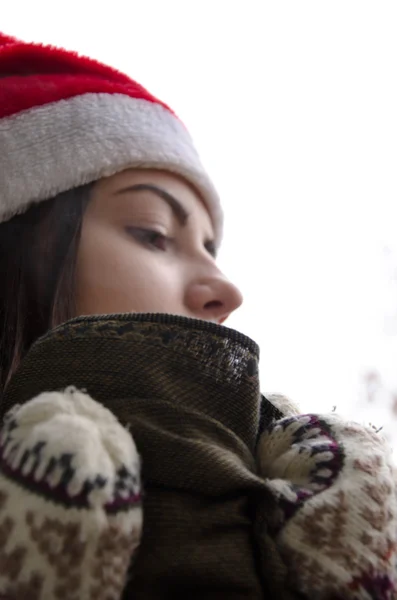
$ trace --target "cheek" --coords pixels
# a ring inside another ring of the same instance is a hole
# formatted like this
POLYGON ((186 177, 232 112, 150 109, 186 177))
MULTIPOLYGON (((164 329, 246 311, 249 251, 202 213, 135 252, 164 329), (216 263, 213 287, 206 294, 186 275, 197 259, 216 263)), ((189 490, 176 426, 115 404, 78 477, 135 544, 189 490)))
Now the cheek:
POLYGON ((119 234, 87 230, 83 236, 78 255, 76 270, 76 284, 77 306, 79 314, 91 314, 119 312, 142 312, 161 311, 162 307, 176 302, 179 286, 175 268, 167 265, 160 255, 140 247, 119 234))

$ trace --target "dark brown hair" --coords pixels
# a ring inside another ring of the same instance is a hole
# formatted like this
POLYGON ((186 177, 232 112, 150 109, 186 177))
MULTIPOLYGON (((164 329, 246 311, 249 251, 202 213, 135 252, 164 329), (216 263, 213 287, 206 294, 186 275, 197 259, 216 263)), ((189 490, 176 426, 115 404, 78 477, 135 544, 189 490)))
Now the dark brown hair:
POLYGON ((50 200, 32 206, 25 212, 0 225, 0 395, 25 354, 34 341, 54 326, 74 316, 74 278, 77 250, 81 232, 82 219, 89 200, 91 183, 63 193, 50 200))

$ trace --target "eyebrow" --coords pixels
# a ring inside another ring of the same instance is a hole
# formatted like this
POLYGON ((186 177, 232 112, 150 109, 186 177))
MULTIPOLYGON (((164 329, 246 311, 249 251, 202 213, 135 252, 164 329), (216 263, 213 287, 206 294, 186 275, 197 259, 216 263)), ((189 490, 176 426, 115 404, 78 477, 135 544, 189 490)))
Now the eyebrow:
POLYGON ((189 214, 179 201, 171 194, 162 188, 153 184, 142 183, 126 187, 119 190, 114 195, 120 195, 133 192, 149 191, 155 194, 167 203, 170 207, 173 213, 181 225, 185 226, 189 218, 189 214))

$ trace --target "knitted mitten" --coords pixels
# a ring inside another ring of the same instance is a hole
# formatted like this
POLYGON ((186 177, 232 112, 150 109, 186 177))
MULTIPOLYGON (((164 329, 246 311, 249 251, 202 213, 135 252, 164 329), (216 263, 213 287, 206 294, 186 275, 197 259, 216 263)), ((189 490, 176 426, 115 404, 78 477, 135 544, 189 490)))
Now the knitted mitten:
POLYGON ((142 526, 142 511, 140 501, 140 468, 138 455, 131 435, 120 424, 111 412, 85 394, 69 387, 64 393, 44 393, 23 405, 15 407, 6 415, 0 435, 0 596, 12 600, 27 598, 31 600, 63 599, 74 600, 104 600, 119 599, 126 581, 128 565, 140 541, 142 526))
POLYGON ((397 485, 390 452, 383 438, 372 429, 344 421, 335 414, 325 416, 313 415, 294 415, 273 423, 262 433, 258 446, 258 462, 260 474, 266 479, 269 489, 275 500, 273 509, 268 517, 267 527, 288 568, 287 588, 304 598, 352 600, 391 600, 397 598, 397 485))

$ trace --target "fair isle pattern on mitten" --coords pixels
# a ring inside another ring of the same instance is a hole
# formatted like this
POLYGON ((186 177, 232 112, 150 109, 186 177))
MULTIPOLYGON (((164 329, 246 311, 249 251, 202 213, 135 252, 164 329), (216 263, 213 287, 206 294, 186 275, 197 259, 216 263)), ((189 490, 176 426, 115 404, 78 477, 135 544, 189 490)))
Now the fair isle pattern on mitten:
POLYGON ((124 587, 130 562, 140 542, 142 527, 140 464, 136 448, 130 433, 121 425, 110 411, 84 393, 68 387, 64 392, 44 393, 23 405, 14 407, 5 417, 0 436, 0 595, 12 600, 27 598, 31 600, 119 600, 124 587))
POLYGON ((268 527, 288 568, 288 588, 306 598, 324 600, 397 600, 397 490, 396 477, 391 458, 391 452, 383 438, 372 429, 346 422, 335 414, 325 416, 305 415, 286 418, 273 423, 263 432, 258 445, 258 463, 260 475, 264 477, 275 501, 274 508, 268 516, 268 527))

